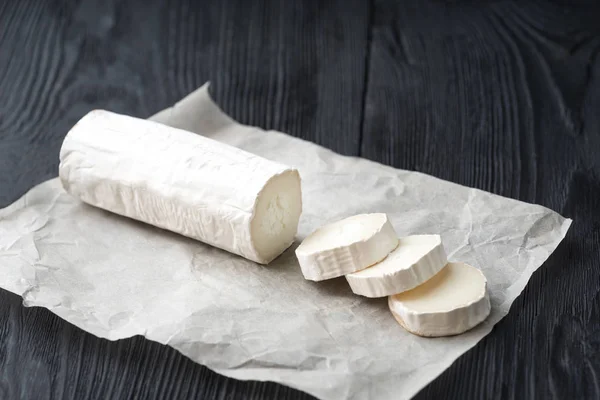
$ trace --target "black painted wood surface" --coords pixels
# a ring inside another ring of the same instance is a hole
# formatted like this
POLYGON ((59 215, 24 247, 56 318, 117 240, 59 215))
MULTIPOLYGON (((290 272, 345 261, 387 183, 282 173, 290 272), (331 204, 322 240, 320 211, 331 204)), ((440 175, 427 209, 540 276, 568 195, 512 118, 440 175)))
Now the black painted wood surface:
MULTIPOLYGON (((36 184, 57 175, 59 145, 70 126, 92 108, 103 108, 147 118, 210 79, 212 94, 225 111, 243 123, 275 129, 316 142, 341 153, 360 156, 552 208, 575 221, 565 241, 534 276, 509 313, 490 334, 424 390, 416 398, 496 399, 600 398, 600 44, 600 5, 596 2, 405 1, 383 0, 278 1, 110 0, 0 0, 0 208, 9 204, 36 184)), ((65 322, 44 309, 22 307, 21 298, 0 289, 0 399, 127 399, 131 398, 232 399, 302 399, 310 396, 274 383, 231 381, 179 355, 175 350, 137 337, 115 342, 99 339, 65 322)))

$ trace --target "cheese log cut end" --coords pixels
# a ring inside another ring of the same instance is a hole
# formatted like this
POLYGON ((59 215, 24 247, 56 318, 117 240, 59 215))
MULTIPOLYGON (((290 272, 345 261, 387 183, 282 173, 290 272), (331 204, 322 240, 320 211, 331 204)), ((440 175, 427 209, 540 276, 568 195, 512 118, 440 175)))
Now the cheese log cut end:
POLYGON ((306 238, 295 251, 304 277, 309 280, 318 281, 342 276, 365 268, 378 262, 387 256, 398 244, 398 238, 386 214, 378 213, 374 214, 362 214, 350 217, 324 226, 318 229, 306 238))
POLYGON ((346 275, 347 280, 354 293, 368 297, 383 297, 407 291, 425 282, 439 272, 447 263, 447 257, 439 235, 415 235, 399 239, 398 247, 383 260, 368 268, 346 275))
POLYGON ((481 271, 467 264, 453 262, 448 264, 432 278, 421 285, 409 291, 388 297, 388 305, 396 320, 408 331, 419 336, 434 337, 457 335, 475 327, 487 318, 491 309, 490 301, 486 286, 487 282, 481 271))
POLYGON ((94 110, 82 118, 68 133, 63 143, 60 154, 59 176, 66 191, 88 204, 189 237, 263 264, 271 261, 292 244, 297 229, 302 207, 300 177, 297 170, 202 136, 158 123, 101 110, 94 110))
POLYGON ((299 220, 302 210, 300 175, 297 170, 288 170, 270 179, 259 195, 255 204, 254 215, 251 221, 251 234, 256 252, 260 257, 263 263, 269 263, 283 252, 293 243, 298 227, 299 220))

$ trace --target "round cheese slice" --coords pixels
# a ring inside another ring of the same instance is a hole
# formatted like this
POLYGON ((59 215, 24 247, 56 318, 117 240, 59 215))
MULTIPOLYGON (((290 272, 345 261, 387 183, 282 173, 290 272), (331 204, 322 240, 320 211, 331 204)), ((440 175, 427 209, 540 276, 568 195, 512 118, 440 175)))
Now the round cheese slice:
POLYGON ((368 267, 384 259, 398 244, 397 235, 386 214, 380 213, 373 214, 362 214, 350 217, 324 226, 318 229, 306 238, 295 251, 304 277, 309 280, 318 281, 342 276, 368 267))
POLYGON ((447 258, 440 235, 415 235, 399 239, 398 247, 383 260, 368 268, 346 275, 347 280, 354 293, 368 297, 383 297, 407 291, 423 283, 439 272, 447 263, 447 258))
POLYGON ((487 281, 481 271, 465 263, 451 262, 432 278, 423 284, 413 289, 400 294, 393 295, 388 298, 389 307, 396 320, 408 331, 419 336, 434 337, 456 335, 464 332, 476 326, 486 319, 491 309, 489 297, 486 286, 487 281))

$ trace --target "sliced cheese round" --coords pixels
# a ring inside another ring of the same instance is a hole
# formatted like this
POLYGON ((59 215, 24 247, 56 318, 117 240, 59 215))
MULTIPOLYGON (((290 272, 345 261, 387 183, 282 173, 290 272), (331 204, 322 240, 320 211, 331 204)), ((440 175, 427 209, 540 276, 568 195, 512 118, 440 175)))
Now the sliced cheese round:
POLYGON ((297 170, 193 133, 150 121, 96 109, 83 117, 66 136, 60 154, 59 176, 67 192, 91 205, 196 239, 259 263, 268 263, 279 255, 294 242, 302 207, 300 178, 297 170))
POLYGON ((491 309, 489 297, 486 286, 486 280, 481 271, 467 264, 451 262, 427 282, 409 291, 388 297, 389 308, 400 325, 413 334, 430 337, 448 336, 462 333, 474 327, 486 319, 491 309))
POLYGON ((418 286, 438 273, 447 263, 447 257, 439 235, 415 235, 399 239, 398 247, 380 262, 368 268, 346 275, 347 280, 354 293, 368 297, 382 297, 403 292, 418 286))
POLYGON ((373 214, 362 214, 350 217, 324 226, 318 229, 306 238, 295 251, 304 277, 309 280, 319 281, 345 275, 367 267, 378 262, 387 256, 398 244, 398 238, 386 214, 380 213, 373 214))

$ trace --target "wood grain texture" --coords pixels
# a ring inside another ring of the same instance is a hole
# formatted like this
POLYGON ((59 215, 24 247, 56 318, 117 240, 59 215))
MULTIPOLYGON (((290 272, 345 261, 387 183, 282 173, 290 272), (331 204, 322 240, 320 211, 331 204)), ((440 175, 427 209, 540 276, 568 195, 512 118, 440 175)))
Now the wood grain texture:
MULTIPOLYGON (((494 331, 419 394, 416 398, 497 399, 552 398, 600 398, 600 97, 600 8, 597 3, 466 1, 290 1, 97 0, 0 0, 0 208, 9 204, 37 183, 56 176, 59 146, 68 129, 87 111, 101 107, 146 118, 210 79, 212 94, 225 111, 244 123, 280 130, 318 143, 344 154, 359 155, 401 168, 417 170, 452 181, 527 201, 543 204, 575 220, 564 243, 535 276, 494 331)), ((22 307, 21 298, 0 290, 0 399, 252 398, 302 399, 310 396, 273 383, 243 382, 224 378, 188 360, 172 349, 139 337, 111 342, 94 337, 65 322, 44 309, 22 307)))
POLYGON ((556 4, 500 2, 464 3, 415 2, 412 6, 393 1, 378 1, 374 18, 361 152, 363 156, 401 168, 417 170, 459 183, 530 202, 541 203, 575 220, 566 240, 539 272, 535 273, 524 292, 512 306, 510 314, 496 326, 491 334, 419 394, 417 398, 494 398, 501 399, 544 398, 600 398, 600 392, 600 258, 598 249, 600 234, 600 187, 598 163, 599 125, 596 109, 600 106, 599 11, 598 6, 571 8, 556 4))
POLYGON ((343 154, 358 155, 366 60, 368 22, 363 16, 369 13, 368 4, 357 0, 328 2, 327 7, 316 0, 291 5, 287 0, 271 1, 219 0, 200 2, 192 0, 162 1, 71 0, 42 2, 13 0, 4 2, 0 12, 0 136, 2 143, 0 150, 0 186, 8 189, 0 191, 0 206, 7 205, 32 186, 56 175, 60 145, 69 127, 92 108, 108 108, 116 112, 146 117, 168 106, 207 81, 213 82, 211 92, 220 106, 240 122, 278 130, 316 142, 343 154))

